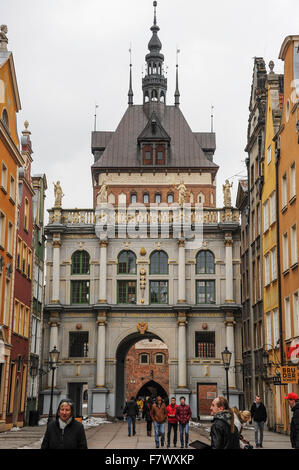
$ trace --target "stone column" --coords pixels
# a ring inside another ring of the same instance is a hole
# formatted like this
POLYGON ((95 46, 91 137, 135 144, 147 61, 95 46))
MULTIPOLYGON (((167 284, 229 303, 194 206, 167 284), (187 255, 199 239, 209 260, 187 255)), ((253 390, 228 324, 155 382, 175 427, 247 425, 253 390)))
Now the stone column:
POLYGON ((97 367, 96 388, 105 388, 105 346, 106 324, 106 313, 100 313, 97 318, 98 330, 97 354, 97 367))
POLYGON ((235 345, 234 330, 234 326, 235 322, 233 317, 232 314, 227 314, 225 323, 226 327, 226 345, 228 349, 232 354, 231 358, 230 367, 228 375, 229 383, 229 388, 236 388, 236 384, 235 377, 236 373, 235 368, 235 345))
POLYGON ((60 279, 60 245, 61 247, 60 235, 58 234, 59 235, 54 235, 52 244, 53 246, 53 256, 52 279, 52 294, 51 303, 60 303, 59 301, 60 279))
POLYGON ((185 316, 179 316, 177 321, 178 325, 178 388, 187 388, 187 375, 186 354, 186 329, 187 321, 185 316))
MULTIPOLYGON (((51 314, 50 320, 48 324, 49 324, 50 328, 49 349, 49 352, 53 350, 55 345, 58 351, 59 350, 58 335, 58 328, 60 323, 59 320, 59 315, 58 313, 56 314, 51 314)), ((52 378, 52 373, 51 371, 48 375, 48 387, 51 388, 52 378)), ((56 383, 57 369, 54 374, 54 387, 56 387, 56 383)))
POLYGON ((185 242, 184 240, 180 240, 178 241, 179 253, 178 258, 179 264, 178 271, 179 269, 178 276, 178 303, 184 303, 186 302, 186 298, 185 273, 185 242))
POLYGON ((226 291, 225 302, 230 303, 234 303, 233 294, 233 270, 232 251, 233 241, 231 235, 232 234, 225 234, 225 238, 224 242, 225 246, 225 254, 226 276, 226 291))
POLYGON ((98 302, 101 303, 107 303, 107 251, 108 241, 106 240, 102 240, 98 243, 100 243, 100 269, 99 290, 99 298, 98 302))

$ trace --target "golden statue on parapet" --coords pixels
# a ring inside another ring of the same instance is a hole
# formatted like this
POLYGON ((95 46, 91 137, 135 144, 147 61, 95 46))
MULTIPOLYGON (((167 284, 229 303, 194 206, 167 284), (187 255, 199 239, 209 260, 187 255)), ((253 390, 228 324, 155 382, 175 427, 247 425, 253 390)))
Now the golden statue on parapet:
POLYGON ((225 182, 226 183, 222 185, 223 187, 224 205, 224 207, 230 207, 232 206, 231 201, 231 189, 233 185, 233 183, 230 184, 228 179, 226 179, 225 182))
POLYGON ((179 194, 178 203, 182 206, 186 201, 187 194, 188 195, 190 195, 190 193, 187 189, 185 185, 183 180, 181 178, 181 182, 177 185, 174 183, 173 182, 173 186, 177 191, 178 189, 179 194))
POLYGON ((108 192, 109 186, 105 183, 107 182, 103 181, 101 188, 97 196, 97 203, 107 203, 108 201, 108 192))
POLYGON ((55 200, 54 207, 61 207, 62 203, 62 198, 64 195, 62 191, 62 189, 60 185, 60 181, 57 181, 56 185, 53 181, 54 189, 54 194, 55 200))

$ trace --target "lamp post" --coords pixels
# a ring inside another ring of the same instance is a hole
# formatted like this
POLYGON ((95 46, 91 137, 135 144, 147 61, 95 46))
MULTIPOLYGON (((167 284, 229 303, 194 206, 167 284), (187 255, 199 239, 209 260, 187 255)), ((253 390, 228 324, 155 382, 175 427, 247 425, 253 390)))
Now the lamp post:
POLYGON ((225 368, 226 374, 226 391, 227 399, 229 402, 229 390, 228 377, 228 373, 231 360, 232 353, 227 349, 227 345, 222 353, 221 352, 223 364, 225 368))
POLYGON ((51 391, 50 406, 48 418, 48 423, 52 420, 53 410, 53 399, 54 379, 54 375, 57 364, 59 357, 60 352, 56 349, 55 345, 53 349, 49 354, 50 357, 49 362, 49 366, 51 371, 52 369, 52 376, 51 391))

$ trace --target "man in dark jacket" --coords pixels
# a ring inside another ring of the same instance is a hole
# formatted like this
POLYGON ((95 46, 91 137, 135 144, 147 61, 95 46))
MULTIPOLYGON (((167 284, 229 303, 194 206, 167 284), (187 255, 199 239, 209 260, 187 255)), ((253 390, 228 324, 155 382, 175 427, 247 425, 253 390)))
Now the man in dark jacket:
POLYGON ((210 435, 211 437, 211 449, 240 449, 240 438, 238 430, 234 423, 234 415, 232 411, 229 407, 228 400, 224 397, 221 396, 214 399, 210 409, 213 417, 210 435))
POLYGON ((67 399, 63 399, 59 404, 56 415, 56 419, 49 422, 42 442, 41 449, 87 449, 87 444, 84 427, 81 423, 75 420, 74 413, 74 407, 73 402, 67 399))
POLYGON ((156 448, 159 448, 159 438, 161 435, 161 447, 164 447, 165 435, 165 422, 167 418, 167 412, 166 407, 164 403, 162 403, 162 399, 161 396, 157 396, 156 401, 157 402, 152 405, 151 412, 151 416, 153 423, 154 421, 155 436, 155 440, 156 448))
POLYGON ((188 448, 189 432, 189 423, 191 416, 191 410, 190 406, 185 403, 185 397, 181 396, 183 397, 180 397, 180 405, 177 407, 176 412, 176 417, 178 421, 179 425, 180 434, 181 448, 184 448, 184 433, 185 435, 185 448, 188 448))
POLYGON ((295 393, 290 393, 284 398, 287 399, 292 412, 293 412, 293 416, 291 421, 290 432, 290 437, 292 448, 297 449, 299 449, 299 396, 295 393))
POLYGON ((126 414, 127 415, 128 425, 128 435, 130 438, 131 434, 131 425, 133 428, 133 437, 136 433, 136 427, 135 429, 136 423, 136 417, 138 416, 139 412, 139 408, 134 398, 135 397, 131 397, 130 401, 127 402, 124 409, 123 413, 124 415, 126 414))
POLYGON ((264 425, 267 419, 267 412, 265 407, 261 400, 261 397, 257 394, 255 400, 253 403, 250 410, 252 418, 254 423, 255 437, 256 448, 262 448, 263 439, 263 435, 264 425), (258 439, 258 431, 260 431, 260 439, 258 439))

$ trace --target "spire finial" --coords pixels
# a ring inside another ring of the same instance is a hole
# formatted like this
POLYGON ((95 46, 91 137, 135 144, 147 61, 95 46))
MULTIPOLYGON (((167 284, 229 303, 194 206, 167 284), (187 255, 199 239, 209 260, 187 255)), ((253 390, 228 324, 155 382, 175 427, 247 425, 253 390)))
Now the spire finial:
POLYGON ((158 24, 157 23, 156 17, 156 13, 157 1, 155 1, 153 2, 154 10, 154 25, 158 24))
POLYGON ((1 25, 0 28, 0 50, 5 51, 7 51, 7 47, 8 41, 7 35, 8 29, 6 25, 1 25))
POLYGON ((130 56, 130 62, 129 67, 130 65, 129 83, 128 101, 129 106, 133 105, 133 98, 132 81, 132 51, 131 42, 130 44, 129 52, 130 56))
POLYGON ((175 96, 175 106, 179 106, 180 102, 179 101, 180 96, 178 82, 178 66, 179 68, 178 59, 178 54, 180 53, 180 49, 178 48, 177 47, 176 54, 176 88, 174 96, 175 96))

